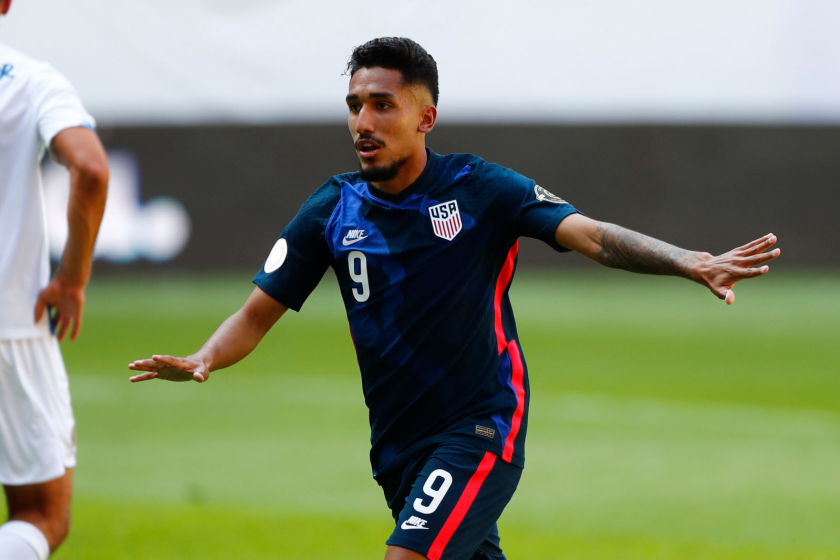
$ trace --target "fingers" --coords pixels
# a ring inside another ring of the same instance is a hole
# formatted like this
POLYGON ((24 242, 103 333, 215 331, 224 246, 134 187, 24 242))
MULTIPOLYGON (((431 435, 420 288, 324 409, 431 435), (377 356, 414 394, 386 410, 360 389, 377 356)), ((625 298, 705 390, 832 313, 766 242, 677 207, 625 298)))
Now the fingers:
POLYGON ((735 295, 732 289, 735 283, 741 280, 761 276, 770 271, 766 263, 778 257, 781 252, 778 248, 768 251, 777 241, 777 237, 772 234, 768 234, 734 250, 715 258, 710 268, 711 274, 706 277, 711 280, 706 284, 718 298, 724 300, 729 306, 735 302, 735 295))
POLYGON ((193 360, 164 355, 155 355, 150 359, 137 360, 127 365, 130 370, 146 372, 130 378, 132 382, 156 378, 165 380, 182 382, 193 380, 200 383, 206 382, 209 376, 209 371, 195 371, 202 368, 202 364, 193 360))
POLYGON ((764 252, 776 243, 778 239, 775 235, 769 234, 769 235, 737 249, 736 251, 742 255, 747 256, 764 252))
POLYGON ((75 321, 74 321, 70 337, 71 341, 75 341, 81 329, 81 324, 82 322, 81 317, 76 317, 75 321))
POLYGON ((152 359, 145 359, 143 360, 138 360, 132 363, 128 364, 128 368, 133 370, 140 371, 157 371, 162 368, 167 367, 167 365, 156 361, 152 359))
POLYGON ((193 360, 163 355, 155 355, 150 359, 138 360, 127 365, 130 370, 147 372, 130 378, 133 381, 141 381, 154 378, 180 382, 193 380, 200 383, 206 382, 209 376, 208 371, 195 371, 203 366, 193 360))
POLYGON ((63 341, 68 332, 70 332, 70 340, 75 342, 81 327, 81 317, 77 314, 70 315, 66 313, 56 313, 56 319, 57 323, 56 332, 59 342, 63 341))
POLYGON ((738 277, 735 281, 748 278, 752 278, 766 274, 769 270, 769 266, 765 266, 752 268, 746 268, 742 269, 738 277))
POLYGON ((740 262, 745 266, 753 266, 765 263, 778 257, 781 251, 778 248, 771 251, 763 252, 747 257, 742 257, 740 262))
POLYGON ((63 342, 65 336, 68 329, 70 325, 70 320, 66 316, 62 314, 58 314, 57 317, 58 322, 56 331, 56 335, 59 341, 59 342, 63 342))
MULTIPOLYGON (((771 239, 776 237, 771 233, 760 238, 750 242, 740 247, 735 250, 742 251, 746 251, 762 244, 767 243, 771 239)), ((769 244, 772 245, 772 243, 769 244)))
POLYGON ((40 321, 47 306, 47 302, 43 290, 39 294, 37 300, 35 308, 35 321, 36 323, 40 321))
POLYGON ((163 364, 176 368, 184 370, 188 370, 194 368, 196 364, 193 361, 182 358, 175 357, 167 355, 153 355, 152 359, 163 364))
POLYGON ((130 377, 130 382, 134 383, 147 380, 154 379, 158 376, 158 372, 150 372, 152 371, 137 375, 130 377))

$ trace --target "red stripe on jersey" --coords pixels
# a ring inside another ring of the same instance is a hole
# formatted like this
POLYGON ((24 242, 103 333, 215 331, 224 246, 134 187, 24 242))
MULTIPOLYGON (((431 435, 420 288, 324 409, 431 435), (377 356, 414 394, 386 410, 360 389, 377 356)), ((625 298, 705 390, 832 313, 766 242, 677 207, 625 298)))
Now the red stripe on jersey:
POLYGON ((438 222, 434 220, 433 221, 433 227, 437 235, 440 235, 440 232, 438 228, 438 222))
POLYGON ((514 264, 518 252, 519 244, 517 240, 511 248, 497 280, 494 302, 495 316, 495 330, 497 338, 498 352, 501 355, 507 346, 507 342, 503 327, 501 303, 504 292, 511 280, 513 274, 514 264))
POLYGON ((446 220, 448 221, 444 222, 446 230, 447 238, 450 239, 452 238, 452 231, 453 233, 451 220, 446 220))
POLYGON ((510 462, 513 456, 515 439, 520 429, 525 407, 524 368, 519 349, 515 339, 507 345, 508 353, 511 359, 512 369, 511 381, 516 395, 517 403, 515 411, 512 418, 510 431, 507 436, 504 446, 502 458, 505 462, 510 462))
POLYGON ((462 225, 459 214, 456 214, 455 217, 456 229, 460 230, 462 226, 462 225))
POLYGON ((496 456, 488 451, 484 456, 477 469, 470 479, 459 499, 430 548, 426 556, 430 560, 439 560, 452 536, 463 520, 469 510, 486 478, 495 464, 496 456))

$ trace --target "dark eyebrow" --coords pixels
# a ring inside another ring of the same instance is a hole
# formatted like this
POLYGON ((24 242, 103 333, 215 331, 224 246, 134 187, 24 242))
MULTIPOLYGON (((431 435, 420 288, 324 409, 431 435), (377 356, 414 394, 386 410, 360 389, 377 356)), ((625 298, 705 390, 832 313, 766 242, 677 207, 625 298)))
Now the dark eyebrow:
MULTIPOLYGON (((368 95, 372 98, 381 99, 395 99, 397 95, 387 92, 373 92, 368 95)), ((346 96, 346 102, 354 101, 358 101, 361 97, 357 94, 351 93, 346 96)))

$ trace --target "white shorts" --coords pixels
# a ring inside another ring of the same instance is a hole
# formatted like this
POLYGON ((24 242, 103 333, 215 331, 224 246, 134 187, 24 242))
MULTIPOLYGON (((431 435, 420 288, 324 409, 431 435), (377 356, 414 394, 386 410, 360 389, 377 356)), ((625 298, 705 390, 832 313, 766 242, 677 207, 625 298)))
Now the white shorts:
POLYGON ((66 469, 76 465, 75 422, 71 406, 68 380, 57 339, 53 336, 15 340, 0 340, 0 485, 23 485, 41 483, 63 476, 66 469))

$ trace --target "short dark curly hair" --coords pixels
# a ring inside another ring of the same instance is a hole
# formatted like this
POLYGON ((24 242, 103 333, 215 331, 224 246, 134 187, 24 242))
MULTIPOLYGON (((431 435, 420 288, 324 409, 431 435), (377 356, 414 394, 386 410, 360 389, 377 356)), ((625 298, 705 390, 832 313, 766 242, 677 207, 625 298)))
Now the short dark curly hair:
POLYGON ((432 95, 434 106, 438 104, 439 91, 437 65, 434 59, 421 45, 410 39, 402 37, 383 37, 371 40, 362 45, 355 47, 350 57, 345 71, 351 78, 359 69, 377 67, 400 70, 403 77, 403 85, 424 85, 432 95))

